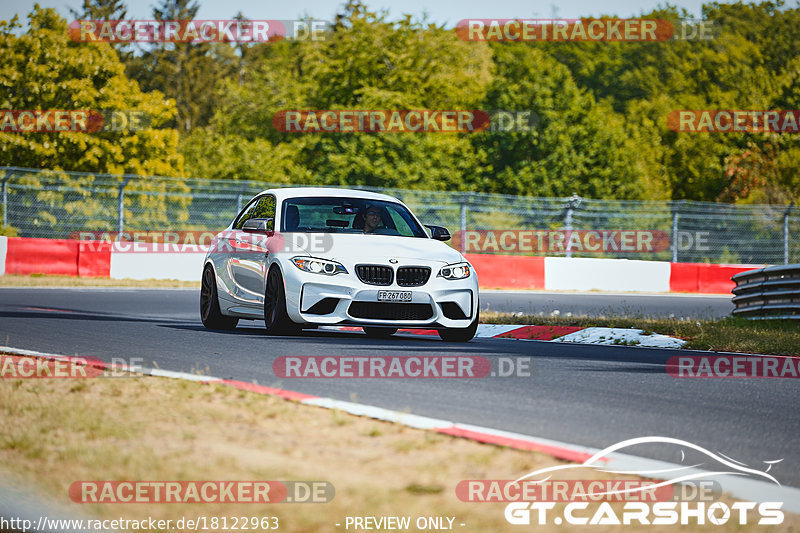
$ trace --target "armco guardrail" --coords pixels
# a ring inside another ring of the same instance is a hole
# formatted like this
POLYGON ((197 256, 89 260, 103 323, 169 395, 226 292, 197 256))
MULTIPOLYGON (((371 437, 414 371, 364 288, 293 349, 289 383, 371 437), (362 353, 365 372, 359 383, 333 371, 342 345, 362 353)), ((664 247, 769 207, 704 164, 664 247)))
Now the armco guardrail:
POLYGON ((733 291, 734 296, 732 300, 735 305, 734 315, 750 318, 773 318, 800 319, 800 263, 791 265, 773 266, 742 272, 731 277, 737 284, 733 291))

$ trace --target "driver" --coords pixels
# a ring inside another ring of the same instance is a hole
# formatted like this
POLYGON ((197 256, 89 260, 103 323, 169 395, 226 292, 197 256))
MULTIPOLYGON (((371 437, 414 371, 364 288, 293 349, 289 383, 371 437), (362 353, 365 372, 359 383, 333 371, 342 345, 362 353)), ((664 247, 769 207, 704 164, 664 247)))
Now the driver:
POLYGON ((374 233, 375 230, 383 225, 383 223, 379 208, 373 205, 369 205, 366 210, 365 214, 365 218, 364 233, 374 233))

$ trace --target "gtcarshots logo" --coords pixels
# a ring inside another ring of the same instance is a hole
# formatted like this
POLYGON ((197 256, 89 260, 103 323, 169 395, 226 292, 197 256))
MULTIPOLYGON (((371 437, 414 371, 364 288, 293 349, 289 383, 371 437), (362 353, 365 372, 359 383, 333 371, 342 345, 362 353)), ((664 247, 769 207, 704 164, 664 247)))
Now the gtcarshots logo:
POLYGON ((467 379, 493 377, 531 377, 533 362, 531 357, 500 357, 491 359, 481 356, 280 356, 273 363, 273 372, 277 377, 313 379, 318 378, 362 378, 415 379, 424 378, 467 379))
POLYGON ((69 498, 76 503, 135 503, 158 504, 201 503, 327 503, 333 499, 335 492, 332 483, 325 481, 76 481, 69 486, 69 498))
POLYGON ((508 501, 503 517, 512 525, 570 524, 575 525, 689 525, 721 525, 732 521, 739 524, 778 525, 784 522, 783 502, 767 501, 739 501, 729 504, 717 499, 723 487, 710 477, 745 476, 781 485, 769 472, 773 465, 783 460, 763 461, 767 466, 765 470, 754 469, 741 462, 680 439, 653 436, 626 440, 599 451, 581 464, 562 465, 540 469, 512 481, 468 480, 458 484, 457 493, 462 500, 479 502, 508 501), (631 468, 629 463, 619 469, 615 466, 620 459, 619 451, 640 445, 659 445, 680 454, 679 464, 656 470, 631 468), (621 475, 666 476, 660 480, 651 481, 587 480, 555 480, 557 473, 569 475, 576 471, 583 473, 621 475), (570 502, 557 509, 556 502, 570 502), (613 502, 625 502, 615 508, 613 502))

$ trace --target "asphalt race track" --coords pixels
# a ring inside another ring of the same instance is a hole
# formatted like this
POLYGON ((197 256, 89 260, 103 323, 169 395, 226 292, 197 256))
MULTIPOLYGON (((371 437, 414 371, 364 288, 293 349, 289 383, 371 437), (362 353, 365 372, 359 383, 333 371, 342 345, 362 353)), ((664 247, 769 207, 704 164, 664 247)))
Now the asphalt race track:
MULTIPOLYGON (((677 351, 629 347, 576 345, 531 341, 477 339, 467 344, 444 343, 436 337, 396 337, 385 341, 367 339, 363 334, 310 331, 294 337, 268 337, 259 322, 243 321, 235 332, 205 331, 198 317, 199 290, 0 289, 0 345, 71 355, 94 356, 110 362, 112 357, 143 358, 143 366, 188 372, 200 369, 212 375, 377 406, 599 448, 627 439, 652 435, 681 438, 762 470, 764 460, 785 459, 770 471, 783 484, 800 488, 800 418, 795 405, 800 394, 800 381, 793 379, 676 379, 665 374, 664 362, 677 351), (533 376, 529 377, 471 379, 359 379, 277 380, 270 367, 276 357, 291 355, 378 355, 481 355, 490 358, 531 356, 533 376)), ((659 460, 679 461, 660 450, 642 451, 659 460)), ((494 298, 509 298, 507 293, 492 293, 482 299, 500 305, 494 298)))
POLYGON ((555 313, 563 316, 567 314, 593 316, 613 316, 705 319, 722 317, 730 314, 734 307, 731 301, 732 295, 717 295, 673 294, 661 295, 628 293, 622 294, 550 292, 481 291, 481 308, 490 310, 548 316, 555 313))

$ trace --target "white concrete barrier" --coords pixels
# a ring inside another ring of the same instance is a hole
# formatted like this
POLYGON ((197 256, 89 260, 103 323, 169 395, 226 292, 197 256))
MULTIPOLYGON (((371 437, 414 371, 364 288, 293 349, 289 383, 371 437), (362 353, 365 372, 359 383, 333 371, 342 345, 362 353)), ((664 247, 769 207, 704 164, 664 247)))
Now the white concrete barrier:
POLYGON ((142 243, 136 243, 137 248, 130 248, 134 243, 122 243, 113 243, 111 256, 110 277, 114 279, 173 279, 183 281, 200 281, 202 273, 203 262, 208 246, 184 245, 173 251, 159 251, 158 245, 142 243))
POLYGON ((4 236, 0 236, 0 275, 5 275, 5 269, 7 253, 7 237, 4 236))
POLYGON ((545 257, 545 290, 563 290, 586 291, 593 290, 623 292, 670 292, 670 262, 615 259, 545 257))

